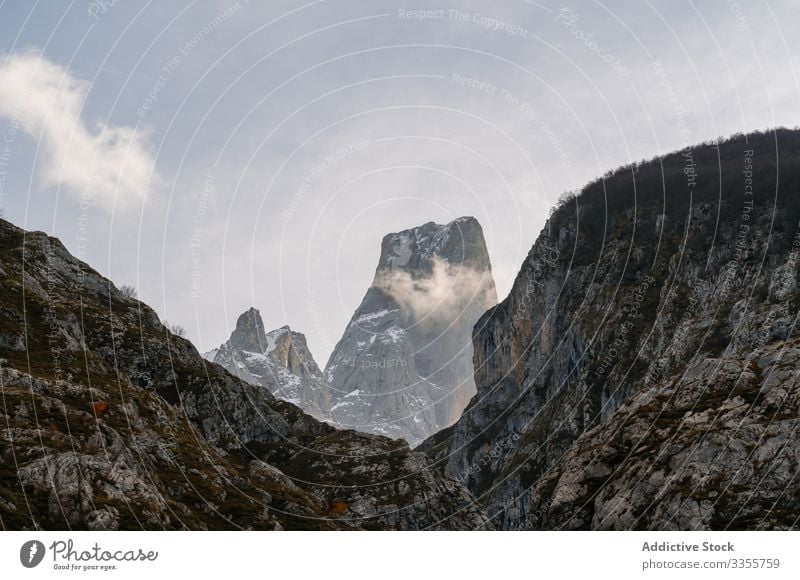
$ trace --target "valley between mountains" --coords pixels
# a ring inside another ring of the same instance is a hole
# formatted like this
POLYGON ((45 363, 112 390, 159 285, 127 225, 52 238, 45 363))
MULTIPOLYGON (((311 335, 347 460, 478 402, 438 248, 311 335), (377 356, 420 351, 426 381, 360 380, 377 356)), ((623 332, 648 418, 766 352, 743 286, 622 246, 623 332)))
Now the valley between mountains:
POLYGON ((231 334, 217 349, 201 355, 189 341, 172 333, 153 310, 70 254, 58 239, 0 221, 0 528, 10 530, 56 529, 475 530, 659 530, 796 529, 800 518, 800 334, 797 330, 800 271, 800 131, 781 129, 700 145, 616 170, 591 183, 556 206, 520 269, 509 295, 499 302, 481 224, 470 216, 439 225, 432 222, 384 236, 373 280, 324 368, 315 361, 299 328, 266 329, 257 304, 240 315, 231 334))

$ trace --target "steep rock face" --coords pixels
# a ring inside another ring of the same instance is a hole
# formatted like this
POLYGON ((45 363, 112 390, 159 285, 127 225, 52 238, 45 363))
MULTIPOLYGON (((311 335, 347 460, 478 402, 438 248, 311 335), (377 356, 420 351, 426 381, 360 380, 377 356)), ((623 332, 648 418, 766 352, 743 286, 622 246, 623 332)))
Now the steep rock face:
MULTIPOLYGON (((474 329, 475 373, 478 392, 456 425, 428 439, 422 446, 453 478, 463 482, 482 501, 497 527, 512 528, 661 526, 663 521, 636 502, 627 515, 598 520, 594 514, 613 512, 609 491, 591 497, 592 510, 584 517, 550 515, 549 509, 565 511, 562 495, 552 496, 551 474, 590 464, 581 451, 594 448, 582 435, 590 431, 608 439, 610 426, 624 421, 620 407, 645 408, 645 392, 669 392, 686 368, 704 368, 704 382, 728 381, 702 361, 721 357, 721 370, 740 364, 755 349, 796 336, 798 253, 800 249, 800 132, 783 130, 774 133, 739 136, 716 146, 705 145, 619 170, 592 184, 554 212, 523 265, 508 298, 482 318, 474 329)), ((593 480, 594 490, 608 480, 621 487, 628 464, 617 457, 583 474, 571 474, 576 481, 593 480)), ((666 415, 671 424, 650 435, 650 452, 660 450, 672 460, 681 453, 669 440, 681 417, 666 415)), ((675 508, 688 497, 665 482, 649 491, 665 495, 658 500, 675 508)), ((729 512, 713 510, 713 514, 692 520, 699 527, 721 527, 729 512)), ((730 526, 754 526, 755 520, 730 518, 730 526)), ((772 518, 766 526, 793 525, 789 520, 772 518)), ((722 410, 731 400, 722 396, 714 401, 722 410)), ((697 462, 689 464, 695 478, 703 471, 697 462)), ((565 486, 560 493, 589 498, 565 486)), ((720 484, 737 485, 731 472, 720 484)), ((786 499, 772 489, 767 495, 780 502, 786 499)))
POLYGON ((307 345, 304 335, 293 331, 287 326, 265 333, 260 312, 253 307, 240 316, 229 340, 213 352, 204 354, 205 358, 220 365, 246 382, 267 388, 275 397, 293 403, 319 420, 329 420, 330 390, 307 345))
POLYGON ((445 225, 428 223, 416 228, 387 235, 383 240, 379 262, 373 282, 332 354, 324 373, 331 386, 331 414, 337 423, 363 431, 405 439, 413 445, 456 420, 475 392, 472 365, 471 330, 478 318, 497 301, 490 262, 481 227, 474 218, 464 217, 445 225))
POLYGON ((582 435, 553 469, 537 482, 531 493, 533 500, 526 525, 556 529, 646 529, 671 530, 718 529, 789 529, 796 527, 800 506, 800 441, 797 436, 800 425, 800 381, 796 378, 800 362, 800 340, 779 341, 750 353, 744 359, 708 358, 696 361, 686 371, 656 386, 648 387, 612 415, 610 420, 582 435))
POLYGON ((332 428, 273 396, 265 388, 244 382, 217 365, 205 362, 191 343, 170 333, 146 304, 125 297, 112 283, 69 254, 59 241, 38 232, 28 233, 0 219, 0 393, 0 529, 418 529, 439 528, 466 529, 489 526, 483 512, 461 485, 433 470, 423 454, 413 452, 402 442, 332 428))

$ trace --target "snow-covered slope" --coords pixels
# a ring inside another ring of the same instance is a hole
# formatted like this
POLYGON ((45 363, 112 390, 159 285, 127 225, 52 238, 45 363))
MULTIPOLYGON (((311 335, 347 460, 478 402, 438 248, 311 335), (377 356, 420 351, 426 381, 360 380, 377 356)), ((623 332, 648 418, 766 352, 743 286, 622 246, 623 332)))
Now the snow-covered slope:
POLYGON ((488 254, 480 225, 473 217, 462 217, 444 226, 430 222, 415 228, 387 235, 383 240, 381 254, 374 280, 331 356, 324 375, 331 386, 331 414, 338 425, 409 440, 412 445, 456 421, 475 392, 472 368, 471 332, 474 324, 486 310, 496 304, 497 298, 488 254))
POLYGON ((201 354, 202 357, 210 362, 214 362, 214 360, 216 356, 219 351, 219 349, 212 349, 212 350, 205 352, 201 354))

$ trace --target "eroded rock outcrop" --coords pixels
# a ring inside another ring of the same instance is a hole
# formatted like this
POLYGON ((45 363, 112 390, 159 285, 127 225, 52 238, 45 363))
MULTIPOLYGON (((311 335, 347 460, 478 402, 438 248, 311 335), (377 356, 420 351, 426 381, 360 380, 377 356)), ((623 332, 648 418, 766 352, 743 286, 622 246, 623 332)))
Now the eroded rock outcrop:
POLYGON ((800 381, 796 378, 800 363, 800 341, 792 339, 760 348, 743 359, 709 358, 699 360, 683 373, 656 386, 649 387, 621 407, 606 422, 581 436, 554 468, 541 479, 531 491, 529 526, 563 529, 646 529, 671 530, 720 529, 794 529, 800 509, 800 439, 800 381))

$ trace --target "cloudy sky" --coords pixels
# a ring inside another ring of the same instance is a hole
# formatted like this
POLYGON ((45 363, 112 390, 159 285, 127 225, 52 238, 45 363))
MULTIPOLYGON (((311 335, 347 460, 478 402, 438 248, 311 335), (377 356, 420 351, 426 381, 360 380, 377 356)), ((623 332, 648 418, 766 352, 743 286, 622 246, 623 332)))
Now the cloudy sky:
POLYGON ((0 203, 6 220, 59 236, 68 249, 119 284, 129 284, 168 321, 182 324, 201 351, 211 349, 227 338, 239 313, 255 304, 270 328, 287 324, 304 333, 322 366, 374 275, 382 235, 433 220, 441 224, 461 215, 477 216, 484 228, 502 298, 558 196, 620 165, 739 131, 800 125, 798 7, 791 1, 532 2, 527 0, 407 2, 372 0, 147 2, 128 0, 77 1, 58 3, 13 0, 0 3, 0 203))

